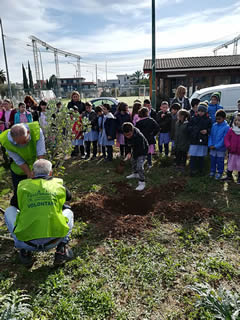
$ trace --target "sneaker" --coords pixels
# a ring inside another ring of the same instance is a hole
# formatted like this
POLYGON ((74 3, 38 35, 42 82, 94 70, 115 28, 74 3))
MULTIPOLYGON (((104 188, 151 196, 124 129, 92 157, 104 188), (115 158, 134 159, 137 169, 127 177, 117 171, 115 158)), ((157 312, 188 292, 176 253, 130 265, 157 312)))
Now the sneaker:
POLYGON ((21 263, 27 267, 31 267, 33 264, 32 254, 31 251, 28 251, 24 249, 21 249, 19 252, 19 258, 21 262, 21 263))
POLYGON ((139 191, 141 191, 145 189, 145 182, 143 181, 139 181, 138 187, 134 190, 139 191))
POLYGON ((210 172, 209 177, 211 178, 215 177, 215 173, 214 172, 210 172))
POLYGON ((88 160, 90 157, 90 155, 87 155, 83 158, 86 160, 88 160))
POLYGON ((92 156, 90 159, 90 161, 97 159, 96 158, 96 156, 92 156))
POLYGON ((215 177, 215 180, 220 180, 222 178, 222 174, 218 173, 217 173, 215 177))
POLYGON ((55 254, 54 265, 60 265, 68 261, 72 260, 74 256, 72 250, 69 248, 68 248, 66 244, 62 243, 60 243, 57 247, 55 254))
POLYGON ((224 176, 223 178, 222 176, 220 180, 229 182, 233 181, 233 177, 231 176, 224 176))
POLYGON ((148 164, 148 169, 151 169, 152 168, 152 164, 148 164))
POLYGON ((125 178, 130 179, 135 179, 133 178, 139 179, 139 174, 137 173, 133 173, 129 175, 125 178))

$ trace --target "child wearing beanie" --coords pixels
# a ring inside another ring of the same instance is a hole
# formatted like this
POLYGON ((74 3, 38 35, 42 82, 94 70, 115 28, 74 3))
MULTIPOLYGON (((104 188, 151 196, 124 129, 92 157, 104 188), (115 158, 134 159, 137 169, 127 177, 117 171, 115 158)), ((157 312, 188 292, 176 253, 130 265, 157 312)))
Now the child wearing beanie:
POLYGON ((216 122, 216 118, 215 116, 216 112, 220 109, 223 109, 223 107, 219 105, 220 99, 220 93, 218 92, 214 92, 211 96, 211 100, 209 105, 208 106, 208 113, 210 118, 213 124, 214 123, 216 122))
POLYGON ((208 106, 206 102, 201 102, 198 108, 198 112, 196 116, 192 117, 188 125, 188 130, 190 137, 190 146, 189 150, 190 160, 190 175, 193 176, 197 173, 202 174, 204 166, 204 158, 208 152, 208 136, 211 129, 212 123, 208 116, 207 112, 208 110, 208 106))
POLYGON ((211 166, 210 173, 210 177, 215 177, 216 181, 222 178, 222 176, 224 169, 224 161, 226 148, 224 145, 224 139, 229 129, 229 126, 226 120, 226 115, 225 111, 219 109, 216 113, 216 121, 213 125, 210 133, 208 145, 210 149, 211 166))

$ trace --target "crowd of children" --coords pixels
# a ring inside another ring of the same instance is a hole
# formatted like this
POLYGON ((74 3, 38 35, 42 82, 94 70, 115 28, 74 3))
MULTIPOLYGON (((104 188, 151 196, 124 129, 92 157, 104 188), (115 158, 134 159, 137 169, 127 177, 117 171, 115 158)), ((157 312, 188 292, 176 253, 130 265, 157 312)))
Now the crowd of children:
MULTIPOLYGON (((79 93, 75 90, 67 107, 78 115, 72 129, 74 135, 72 157, 81 155, 81 158, 93 160, 100 157, 107 161, 113 161, 113 145, 119 148, 119 156, 126 160, 132 158, 132 174, 127 177, 128 179, 137 178, 139 183, 136 189, 140 191, 145 188, 144 165, 146 159, 149 170, 152 166, 152 156, 157 153, 156 142, 158 140, 158 151, 161 156, 164 150, 165 157, 171 153, 175 160, 176 169, 181 172, 185 170, 188 154, 190 158, 190 175, 202 174, 204 169, 204 159, 209 153, 211 163, 209 175, 217 180, 223 179, 232 180, 232 174, 234 170, 238 171, 238 179, 236 183, 240 184, 240 99, 238 103, 238 111, 234 113, 229 125, 226 120, 226 114, 223 107, 219 105, 220 97, 219 93, 212 94, 210 103, 202 102, 198 99, 192 99, 190 108, 186 96, 186 90, 180 89, 177 97, 169 107, 168 101, 163 101, 158 112, 152 109, 150 100, 146 99, 143 105, 140 100, 135 100, 131 113, 127 104, 123 102, 119 103, 117 110, 113 115, 111 111, 111 106, 107 104, 93 108, 90 102, 85 103, 81 102, 79 93), (223 177, 226 152, 228 150, 228 159, 227 176, 223 177)), ((0 132, 11 127, 14 123, 26 123, 38 120, 43 130, 46 125, 46 118, 45 114, 47 106, 46 101, 41 101, 38 107, 32 97, 26 95, 24 103, 19 103, 18 110, 14 109, 10 100, 5 100, 0 103, 0 132)), ((57 112, 60 112, 61 104, 57 104, 57 112)))

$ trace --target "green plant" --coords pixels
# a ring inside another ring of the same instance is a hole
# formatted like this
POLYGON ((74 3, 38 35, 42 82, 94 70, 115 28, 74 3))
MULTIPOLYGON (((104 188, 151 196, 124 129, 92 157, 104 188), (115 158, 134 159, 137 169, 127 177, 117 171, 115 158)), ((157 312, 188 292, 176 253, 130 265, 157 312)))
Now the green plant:
POLYGON ((180 229, 176 229, 176 231, 179 237, 179 240, 180 244, 186 247, 189 247, 194 244, 205 243, 209 243, 210 237, 209 233, 210 229, 209 230, 205 230, 202 228, 193 228, 189 230, 186 228, 182 228, 180 229))
POLYGON ((209 311, 214 315, 214 319, 227 320, 240 320, 240 298, 239 294, 232 292, 223 288, 221 288, 218 290, 213 289, 210 285, 206 284, 197 284, 199 285, 188 287, 192 290, 197 293, 197 298, 196 307, 200 308, 204 308, 205 310, 209 311))
POLYGON ((84 314, 91 317, 91 319, 105 319, 113 312, 114 304, 111 293, 102 289, 101 286, 103 285, 99 281, 95 283, 91 283, 87 286, 82 286, 77 289, 76 298, 76 302, 80 304, 83 310, 84 314))
POLYGON ((21 320, 26 319, 30 319, 32 315, 31 305, 29 303, 30 299, 29 295, 25 294, 23 290, 18 290, 16 291, 12 291, 11 293, 3 295, 0 299, 0 319, 3 320, 11 320, 17 319, 21 320))
POLYGON ((231 280, 231 276, 233 276, 237 274, 237 272, 235 269, 233 265, 232 265, 228 262, 222 259, 216 258, 210 258, 206 260, 205 259, 205 264, 209 270, 210 271, 215 271, 221 274, 230 278, 231 280))
POLYGON ((66 157, 70 155, 72 151, 72 141, 74 138, 72 133, 72 129, 74 122, 78 119, 78 114, 73 113, 71 116, 67 107, 63 106, 59 112, 56 112, 56 100, 51 100, 48 104, 48 108, 46 112, 46 119, 47 125, 43 129, 45 137, 45 141, 48 160, 52 162, 55 175, 63 174, 64 170, 63 164, 66 159, 66 157))
POLYGON ((231 238, 233 237, 235 233, 238 229, 237 225, 233 222, 232 221, 228 223, 226 223, 224 224, 222 232, 224 237, 227 238, 231 238))

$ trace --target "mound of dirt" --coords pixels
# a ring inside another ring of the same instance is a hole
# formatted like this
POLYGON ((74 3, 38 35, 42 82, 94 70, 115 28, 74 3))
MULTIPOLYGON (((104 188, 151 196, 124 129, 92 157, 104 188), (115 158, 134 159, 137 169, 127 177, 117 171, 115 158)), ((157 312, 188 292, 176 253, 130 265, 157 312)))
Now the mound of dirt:
POLYGON ((160 185, 157 187, 147 189, 142 192, 138 192, 132 189, 128 184, 122 183, 114 183, 113 187, 118 190, 117 195, 110 196, 103 193, 91 193, 87 195, 80 201, 72 204, 72 208, 75 219, 80 219, 88 223, 94 224, 99 233, 105 237, 118 238, 125 235, 136 235, 140 233, 145 229, 152 227, 152 217, 155 216, 165 221, 180 223, 192 220, 207 219, 212 215, 218 214, 216 210, 202 207, 198 202, 181 202, 173 201, 176 194, 182 191, 184 187, 184 182, 174 182, 167 185, 160 185))
POLYGON ((211 216, 218 214, 219 216, 219 212, 215 209, 207 208, 202 207, 200 203, 195 201, 189 202, 180 202, 174 201, 170 203, 166 201, 165 201, 161 203, 157 203, 156 207, 154 209, 154 215, 160 217, 164 220, 172 222, 181 222, 197 220, 207 219, 211 216))

